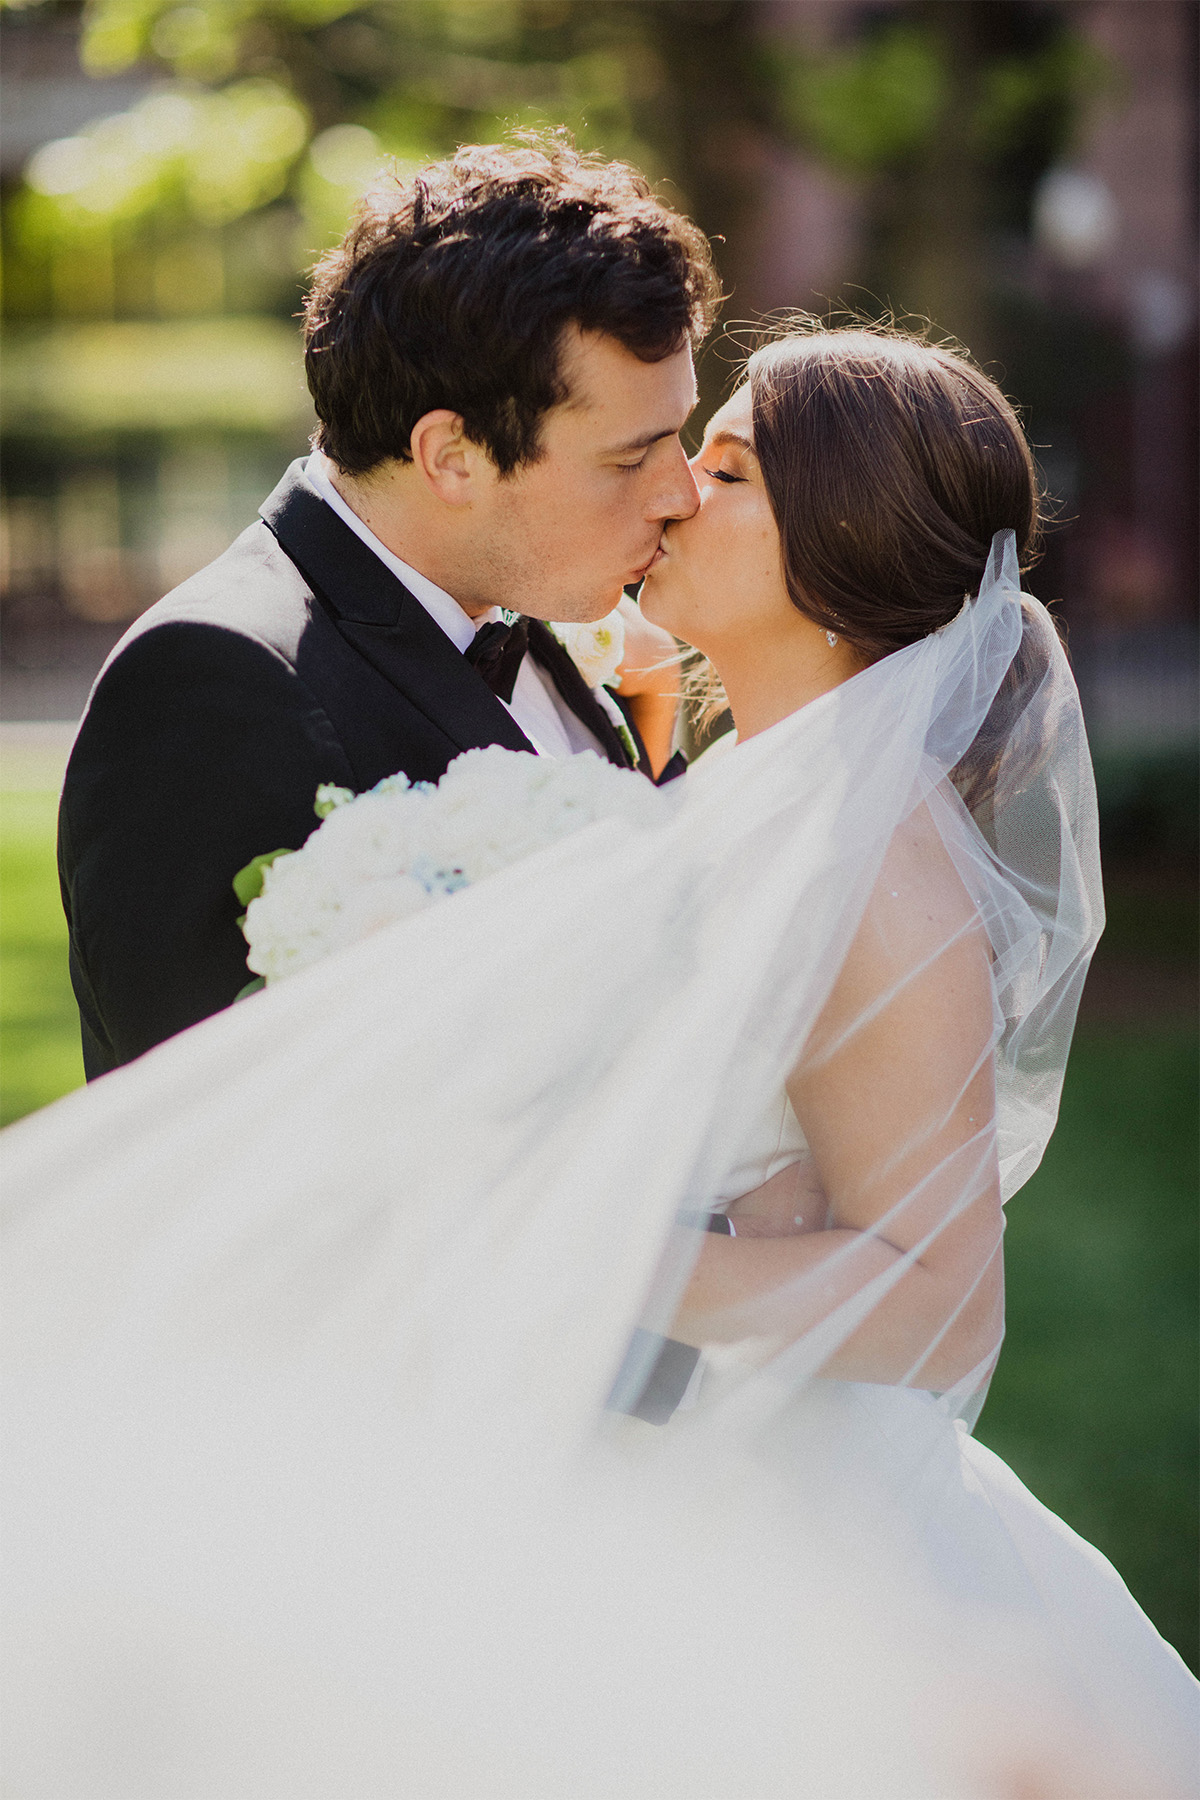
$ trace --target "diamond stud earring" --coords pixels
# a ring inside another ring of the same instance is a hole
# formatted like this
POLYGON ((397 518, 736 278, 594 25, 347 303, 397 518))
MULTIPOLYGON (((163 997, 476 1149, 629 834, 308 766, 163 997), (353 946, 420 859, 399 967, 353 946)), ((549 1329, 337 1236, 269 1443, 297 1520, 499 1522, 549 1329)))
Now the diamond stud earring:
POLYGON ((837 634, 830 630, 826 630, 825 635, 828 643, 832 648, 838 643, 838 638, 837 634))

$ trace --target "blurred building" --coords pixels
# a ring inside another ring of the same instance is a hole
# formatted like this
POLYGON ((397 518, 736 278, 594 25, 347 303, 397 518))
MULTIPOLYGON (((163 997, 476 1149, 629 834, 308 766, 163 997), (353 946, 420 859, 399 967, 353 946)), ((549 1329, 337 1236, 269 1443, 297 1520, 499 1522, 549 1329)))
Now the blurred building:
POLYGON ((1121 377, 1102 386, 1079 406, 1067 452, 1074 461, 1077 525, 1064 539, 1060 577, 1073 602, 1078 670, 1087 694, 1092 732, 1103 745, 1193 743, 1197 732, 1195 623, 1198 581, 1198 395, 1196 225, 1197 201, 1197 8, 1187 4, 1087 0, 1074 9, 1080 27, 1123 75, 1123 91, 1099 115, 1073 162, 1046 175, 1038 197, 1030 276, 1046 306, 1110 333, 1124 355, 1121 377))

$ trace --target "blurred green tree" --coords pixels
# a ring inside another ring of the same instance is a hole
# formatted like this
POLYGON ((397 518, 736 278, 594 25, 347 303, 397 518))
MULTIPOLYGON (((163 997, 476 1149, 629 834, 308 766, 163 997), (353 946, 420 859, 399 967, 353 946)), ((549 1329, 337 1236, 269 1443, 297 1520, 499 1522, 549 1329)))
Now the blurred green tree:
MULTIPOLYGON (((814 304, 814 294, 783 291, 764 257, 758 207, 791 145, 859 187, 869 230, 830 299, 930 317, 986 358, 1002 354, 1043 430, 1044 396, 1022 378, 1061 359, 1029 357, 1052 323, 1004 294, 1002 233, 1025 230, 1035 181, 1069 141, 1103 73, 1082 47, 1066 7, 1025 0, 904 0, 888 8, 775 6, 742 0, 0 0, 8 33, 75 27, 83 69, 99 77, 137 77, 146 87, 132 105, 42 145, 4 201, 5 319, 14 324, 3 415, 12 446, 6 485, 51 519, 23 559, 34 610, 45 605, 42 570, 73 534, 68 475, 76 463, 85 487, 99 458, 130 522, 180 508, 155 475, 189 434, 207 431, 221 457, 239 432, 248 458, 266 466, 298 449, 311 421, 298 368, 281 374, 274 408, 241 375, 251 342, 263 343, 263 377, 296 357, 295 314, 305 270, 344 231, 356 200, 386 162, 403 168, 520 125, 566 125, 584 146, 637 161, 712 237, 733 326, 772 305, 814 304), (191 325, 224 316, 226 326, 205 339, 205 393, 175 375, 194 350, 191 325), (134 365, 141 406, 116 402, 109 371, 134 365), (56 388, 51 372, 83 363, 94 377, 56 388)), ((121 578, 102 602, 82 576, 65 587, 95 618, 131 617, 183 564, 133 543, 121 525, 121 578)), ((699 419, 722 398, 744 337, 735 329, 701 357, 699 419)), ((242 477, 218 478, 232 530, 243 514, 242 477)))
POLYGON ((385 162, 406 166, 520 126, 566 125, 582 144, 639 162, 715 235, 727 285, 739 286, 758 170, 753 141, 763 127, 762 72, 746 30, 747 0, 591 0, 316 0, 89 0, 80 13, 80 56, 85 70, 100 77, 138 69, 158 72, 153 91, 131 108, 39 149, 7 211, 10 317, 124 318, 239 310, 294 311, 299 273, 344 230, 354 202, 385 162))
POLYGON ((763 51, 780 131, 865 187, 870 225, 861 281, 900 314, 917 313, 966 343, 983 360, 997 347, 992 304, 1002 258, 996 255, 996 236, 1027 233, 1033 192, 1044 171, 1071 148, 1092 102, 1112 85, 1112 69, 1075 29, 1067 9, 987 0, 914 0, 873 15, 857 33, 818 52, 775 41, 763 51))
POLYGON ((989 231, 1024 221, 1034 181, 1067 142, 1104 73, 1060 8, 973 0, 913 0, 860 19, 848 8, 840 37, 819 45, 805 38, 806 8, 793 8, 789 35, 765 35, 770 19, 749 0, 303 0, 86 0, 80 11, 80 60, 93 75, 156 70, 160 81, 144 101, 39 150, 9 213, 16 267, 9 307, 17 314, 143 316, 147 313, 293 308, 298 271, 342 230, 354 200, 386 157, 408 164, 522 124, 566 124, 585 145, 632 158, 673 189, 711 235, 736 310, 753 309, 757 296, 749 259, 755 208, 771 143, 792 141, 864 186, 873 226, 865 264, 848 274, 904 310, 916 308, 977 346, 988 347, 989 231))

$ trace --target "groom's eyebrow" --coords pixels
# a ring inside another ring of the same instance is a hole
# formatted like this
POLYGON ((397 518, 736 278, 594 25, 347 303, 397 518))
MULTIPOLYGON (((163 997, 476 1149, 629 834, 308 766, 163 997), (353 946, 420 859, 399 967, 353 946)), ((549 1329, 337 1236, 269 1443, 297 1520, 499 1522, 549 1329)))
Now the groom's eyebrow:
MULTIPOLYGON (((654 444, 671 437, 678 436, 686 422, 686 418, 678 424, 670 424, 604 450, 600 454, 605 457, 625 454, 647 449, 654 444)), ((691 400, 688 411, 688 417, 697 405, 698 395, 693 387, 691 400)))
POLYGON ((661 429, 611 447, 600 453, 604 455, 618 455, 648 448, 655 443, 679 434, 680 426, 668 426, 661 429))

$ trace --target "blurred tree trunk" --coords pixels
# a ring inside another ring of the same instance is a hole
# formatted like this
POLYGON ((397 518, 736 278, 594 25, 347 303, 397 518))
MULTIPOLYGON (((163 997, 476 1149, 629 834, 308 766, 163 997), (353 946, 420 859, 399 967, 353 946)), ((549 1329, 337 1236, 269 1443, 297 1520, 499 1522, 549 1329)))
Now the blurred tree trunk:
MULTIPOLYGON (((753 230, 763 186, 765 161, 762 77, 754 53, 755 3, 745 0, 643 0, 648 38, 671 74, 668 108, 639 122, 647 138, 656 144, 680 189, 680 201, 713 241, 714 255, 728 299, 722 315, 729 319, 745 316, 754 281, 750 261, 754 239, 753 230)), ((723 398, 730 379, 730 352, 703 357, 700 372, 701 399, 697 417, 705 418, 723 398)))
POLYGON ((983 362, 993 353, 986 275, 986 184, 973 128, 978 106, 980 70, 987 54, 992 0, 916 0, 911 15, 928 30, 941 53, 947 85, 939 125, 904 174, 895 174, 880 193, 876 216, 876 263, 872 285, 897 308, 919 311, 943 331, 953 333, 983 362))

